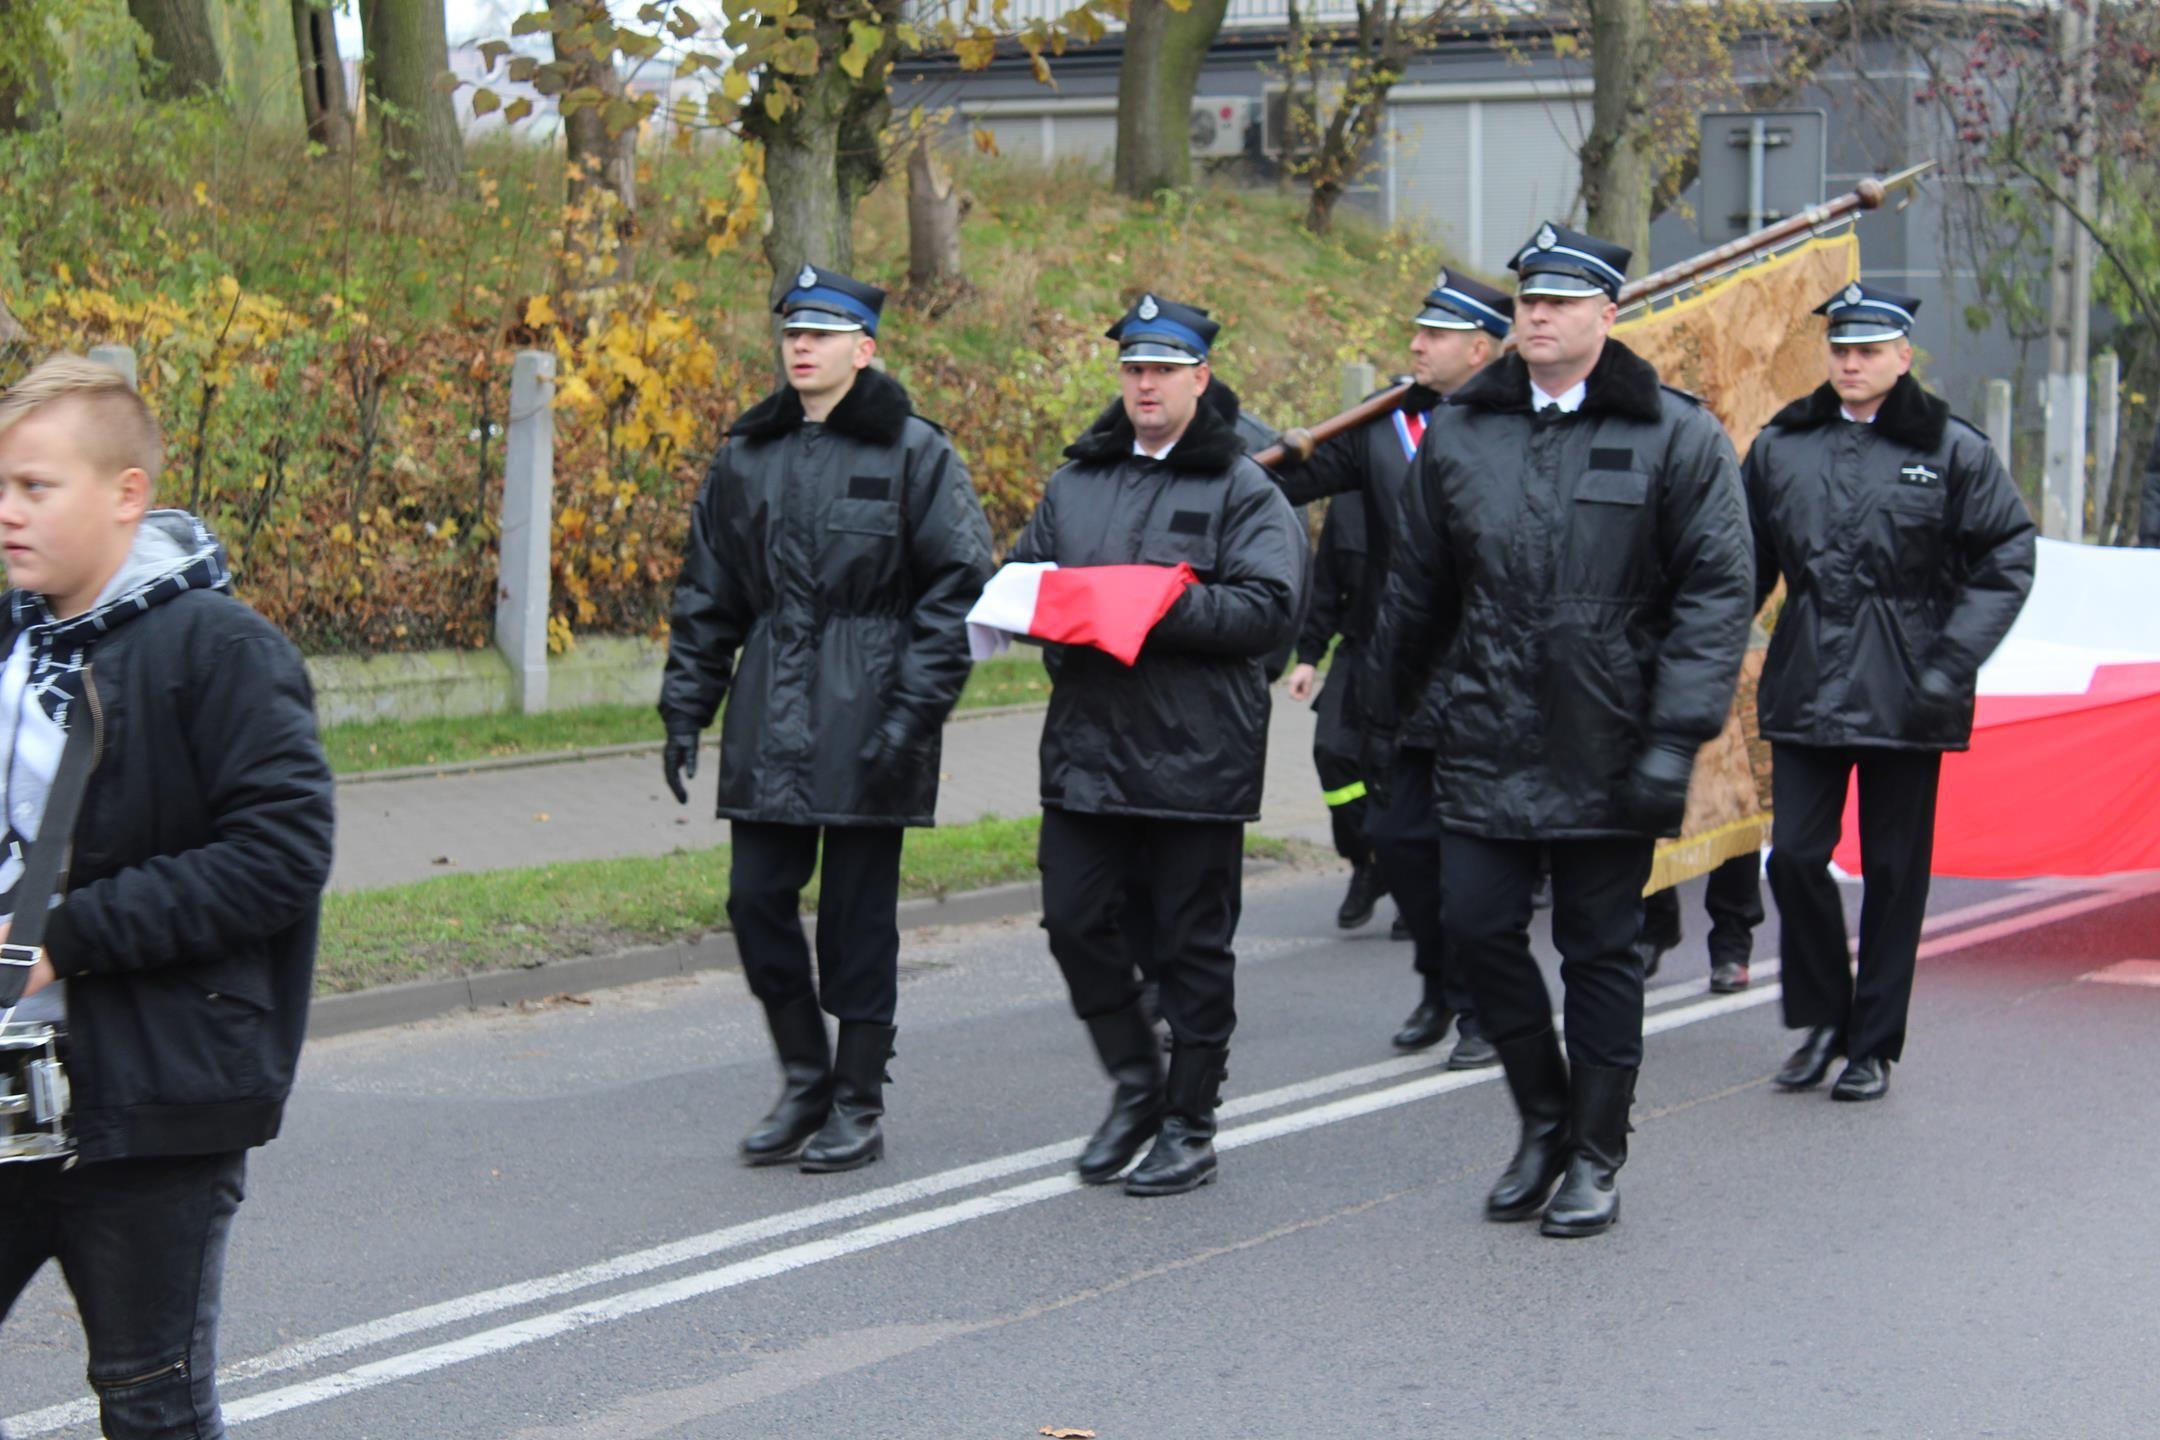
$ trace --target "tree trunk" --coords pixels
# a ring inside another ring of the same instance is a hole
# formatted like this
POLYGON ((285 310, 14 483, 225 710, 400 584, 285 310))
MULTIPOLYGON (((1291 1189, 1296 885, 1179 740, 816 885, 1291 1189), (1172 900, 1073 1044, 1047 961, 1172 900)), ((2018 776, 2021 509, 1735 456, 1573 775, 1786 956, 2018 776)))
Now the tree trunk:
POLYGON ((159 67, 148 88, 153 99, 183 99, 202 91, 216 91, 224 84, 224 73, 211 22, 208 0, 129 0, 128 8, 134 20, 149 35, 153 57, 159 67))
POLYGON ((291 0, 298 69, 308 139, 335 154, 350 150, 354 139, 354 123, 330 10, 315 0, 291 0))
POLYGON ((1586 230, 1598 237, 1627 247, 1634 253, 1630 271, 1639 276, 1647 271, 1652 200, 1656 177, 1652 167, 1649 95, 1655 67, 1650 0, 1592 0, 1593 127, 1580 155, 1586 230))
POLYGON ((625 85, 614 65, 612 49, 603 54, 592 45, 592 30, 576 21, 608 23, 608 9, 594 0, 553 0, 552 7, 561 23, 551 32, 555 58, 569 70, 565 78, 569 90, 590 87, 604 96, 602 105, 580 108, 564 120, 567 166, 566 200, 574 218, 566 223, 566 251, 582 274, 571 277, 575 281, 628 281, 635 270, 636 168, 636 123, 610 134, 606 102, 624 98, 625 85))
POLYGON ((384 168, 388 175, 440 193, 456 190, 462 165, 462 142, 451 97, 440 82, 448 70, 443 0, 360 0, 366 51, 366 86, 371 109, 376 112, 384 168))
POLYGON ((10 346, 28 342, 31 338, 29 333, 7 306, 5 296, 0 296, 0 346, 10 346))
POLYGON ((1191 184, 1190 114, 1200 68, 1226 13, 1228 0, 1193 0, 1184 11, 1173 10, 1166 0, 1131 0, 1120 66, 1114 184, 1118 194, 1145 199, 1164 189, 1184 189, 1191 184))
POLYGON ((926 132, 918 137, 908 162, 908 205, 910 248, 909 286, 935 302, 966 285, 962 264, 960 223, 963 209, 961 197, 950 173, 936 156, 931 136, 926 132))

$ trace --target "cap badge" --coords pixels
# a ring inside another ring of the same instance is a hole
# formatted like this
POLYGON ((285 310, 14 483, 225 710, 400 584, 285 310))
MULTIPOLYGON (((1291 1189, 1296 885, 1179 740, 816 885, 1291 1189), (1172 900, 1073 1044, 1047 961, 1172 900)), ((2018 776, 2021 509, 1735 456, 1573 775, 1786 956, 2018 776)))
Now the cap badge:
POLYGON ((1851 282, 1843 293, 1843 300, 1848 306, 1861 304, 1865 297, 1864 292, 1859 284, 1851 282))
POLYGON ((1152 321, 1160 315, 1160 307, 1152 294, 1146 294, 1143 298, 1136 312, 1139 319, 1143 321, 1152 321))
POLYGON ((806 289, 815 287, 818 282, 817 272, 813 266, 806 264, 796 278, 797 287, 806 289))
POLYGON ((1541 227, 1535 238, 1537 247, 1548 250, 1558 246, 1558 236, 1553 226, 1548 223, 1541 227))

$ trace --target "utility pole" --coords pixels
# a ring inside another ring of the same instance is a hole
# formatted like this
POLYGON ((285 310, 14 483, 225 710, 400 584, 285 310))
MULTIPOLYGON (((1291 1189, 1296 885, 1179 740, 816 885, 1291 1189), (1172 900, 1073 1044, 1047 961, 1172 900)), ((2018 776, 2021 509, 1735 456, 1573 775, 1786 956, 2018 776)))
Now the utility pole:
MULTIPOLYGON (((2067 206, 2057 205, 2053 214, 2042 531, 2050 537, 2079 541, 2084 532, 2092 254, 2092 237, 2067 206)), ((2089 217, 2097 198, 2093 122, 2095 19, 2085 6, 2065 3, 2056 11, 2061 81, 2061 130, 2069 146, 2061 159, 2078 214, 2089 217)))

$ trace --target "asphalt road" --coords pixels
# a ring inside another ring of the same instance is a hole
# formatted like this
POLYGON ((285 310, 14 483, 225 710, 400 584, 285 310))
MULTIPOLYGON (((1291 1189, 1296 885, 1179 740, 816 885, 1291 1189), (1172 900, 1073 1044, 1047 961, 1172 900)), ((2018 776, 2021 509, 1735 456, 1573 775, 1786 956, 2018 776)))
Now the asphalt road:
MULTIPOLYGON (((2160 1245, 2159 987, 2083 982, 2119 961, 2160 959, 2160 881, 2019 886, 1938 883, 1908 1053, 1885 1104, 1849 1107, 1766 1083, 1787 1048, 1769 977, 1741 997, 1706 996, 1698 882, 1685 902, 1691 939, 1657 981, 1621 1225, 1599 1240, 1557 1241, 1481 1219, 1480 1198, 1513 1144, 1511 1109, 1495 1072, 1449 1076, 1433 1057, 1394 1059, 1385 1039, 1414 998, 1406 946, 1331 931, 1337 877, 1284 874, 1249 892, 1220 1182, 1192 1196, 1142 1201, 1072 1183, 1068 1163, 1106 1095, 1036 928, 1020 922, 910 936, 886 1162, 844 1177, 740 1169, 730 1152, 774 1088, 762 1028, 736 974, 659 983, 534 1010, 341 1038, 310 1047, 284 1138, 256 1157, 231 1259, 225 1339, 229 1418, 247 1438, 1026 1437, 1063 1425, 1101 1436, 2127 1436, 2160 1426, 2150 1353, 2160 1245)), ((86 1436, 80 1344, 67 1294, 48 1268, 0 1332, 0 1412, 16 1435, 86 1436)))

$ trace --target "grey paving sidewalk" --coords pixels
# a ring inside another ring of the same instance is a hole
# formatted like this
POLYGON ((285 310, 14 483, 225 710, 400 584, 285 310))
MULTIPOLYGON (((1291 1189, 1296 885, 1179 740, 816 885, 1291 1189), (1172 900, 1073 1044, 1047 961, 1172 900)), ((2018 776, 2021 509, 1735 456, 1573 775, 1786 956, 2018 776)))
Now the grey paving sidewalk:
MULTIPOLYGON (((688 808, 677 804, 662 783, 657 753, 340 786, 338 848, 331 888, 353 890, 453 873, 699 848, 725 842, 728 827, 711 816, 716 755, 706 751, 688 808)), ((938 818, 943 823, 1034 813, 1037 807, 1037 745, 1043 715, 1032 711, 955 719, 946 729, 938 818)), ((1310 758, 1314 718, 1308 707, 1292 702, 1276 688, 1261 831, 1325 843, 1329 827, 1310 758)))

